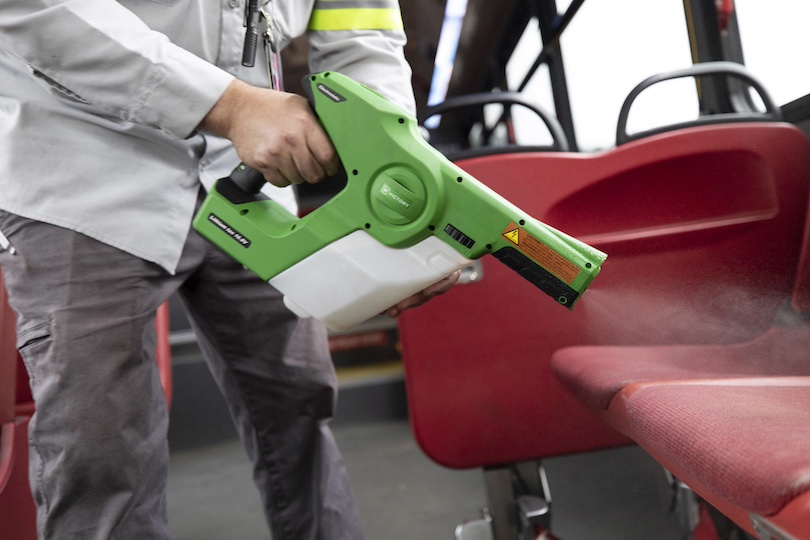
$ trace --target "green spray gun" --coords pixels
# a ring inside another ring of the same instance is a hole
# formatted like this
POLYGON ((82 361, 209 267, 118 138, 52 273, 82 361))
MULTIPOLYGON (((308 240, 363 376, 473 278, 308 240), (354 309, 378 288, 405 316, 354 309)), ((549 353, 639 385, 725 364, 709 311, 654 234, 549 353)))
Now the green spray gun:
POLYGON ((242 164, 228 177, 218 180, 193 221, 198 232, 285 295, 285 303, 296 315, 316 317, 332 330, 342 331, 366 320, 485 255, 490 253, 563 305, 570 309, 597 275, 607 255, 536 220, 460 169, 427 143, 419 133, 416 119, 371 89, 337 72, 324 72, 306 77, 304 86, 314 110, 335 147, 348 178, 346 187, 323 205, 300 219, 258 192, 265 182, 260 173, 242 164))

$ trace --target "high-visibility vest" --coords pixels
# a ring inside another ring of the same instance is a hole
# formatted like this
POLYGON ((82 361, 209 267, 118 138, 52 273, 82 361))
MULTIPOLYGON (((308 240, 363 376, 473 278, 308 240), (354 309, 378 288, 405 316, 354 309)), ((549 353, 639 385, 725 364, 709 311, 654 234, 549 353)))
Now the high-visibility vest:
POLYGON ((398 2, 394 0, 316 0, 309 23, 308 29, 316 31, 371 30, 403 30, 403 24, 398 2))

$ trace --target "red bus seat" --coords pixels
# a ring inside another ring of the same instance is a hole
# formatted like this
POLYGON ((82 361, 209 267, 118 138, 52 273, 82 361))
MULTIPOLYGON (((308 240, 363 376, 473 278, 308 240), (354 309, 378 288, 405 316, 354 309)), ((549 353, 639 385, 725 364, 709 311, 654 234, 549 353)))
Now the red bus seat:
POLYGON ((0 272, 0 529, 2 536, 19 540, 35 540, 37 536, 36 531, 36 513, 28 482, 28 452, 27 429, 29 416, 18 416, 16 411, 17 401, 17 368, 19 363, 16 342, 15 318, 8 304, 2 274, 0 272))
MULTIPOLYGON (((801 255, 795 268, 785 267, 783 273, 794 278, 794 286, 783 295, 788 302, 773 327, 744 343, 720 345, 609 347, 572 347, 556 352, 552 361, 553 370, 567 387, 618 431, 632 438, 673 474, 744 529, 763 538, 810 538, 810 432, 806 420, 810 397, 810 320, 810 217, 799 229, 804 231, 801 255)), ((785 159, 804 164, 802 155, 786 154, 785 159)), ((808 166, 803 175, 810 175, 808 166)))
POLYGON ((427 455, 443 465, 460 468, 488 466, 627 444, 628 440, 607 428, 594 412, 574 398, 552 374, 550 363, 554 351, 572 345, 637 345, 739 343, 764 333, 792 288, 799 257, 810 175, 810 146, 801 131, 784 123, 740 123, 689 128, 656 135, 595 155, 535 153, 484 157, 458 162, 468 172, 535 217, 610 254, 601 274, 571 313, 562 309, 491 257, 483 260, 483 281, 455 287, 445 295, 399 317, 410 415, 415 438, 427 455))
POLYGON ((763 538, 810 538, 810 427, 807 422, 807 412, 810 408, 810 377, 770 377, 756 379, 712 380, 677 383, 642 383, 629 385, 618 395, 611 408, 622 412, 610 416, 614 426, 631 437, 671 473, 748 532, 763 538))
MULTIPOLYGON (((16 347, 15 317, 8 303, 2 273, 0 271, 0 532, 0 537, 18 540, 33 540, 37 539, 36 524, 36 511, 30 489, 28 475, 28 423, 35 409, 26 371, 16 347)), ((168 303, 164 303, 157 310, 155 323, 157 332, 156 361, 167 402, 170 407, 172 397, 171 352, 169 341, 169 320, 168 303)))
POLYGON ((17 353, 15 345, 16 341, 14 325, 14 316, 8 304, 2 274, 0 272, 0 424, 4 424, 14 418, 16 380, 16 357, 17 353))
POLYGON ((159 375, 168 407, 171 408, 173 393, 173 383, 171 363, 170 322, 169 303, 167 301, 157 308, 155 319, 156 333, 156 355, 155 357, 159 375))

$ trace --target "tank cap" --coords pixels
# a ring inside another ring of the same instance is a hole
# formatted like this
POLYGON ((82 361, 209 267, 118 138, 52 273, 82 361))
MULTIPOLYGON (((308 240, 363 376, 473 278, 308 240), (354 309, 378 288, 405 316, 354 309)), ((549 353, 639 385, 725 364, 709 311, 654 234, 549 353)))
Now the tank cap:
POLYGON ((371 206, 377 218, 388 224, 401 225, 411 223, 418 218, 425 206, 425 191, 422 183, 416 175, 404 167, 391 167, 380 173, 371 185, 371 206))

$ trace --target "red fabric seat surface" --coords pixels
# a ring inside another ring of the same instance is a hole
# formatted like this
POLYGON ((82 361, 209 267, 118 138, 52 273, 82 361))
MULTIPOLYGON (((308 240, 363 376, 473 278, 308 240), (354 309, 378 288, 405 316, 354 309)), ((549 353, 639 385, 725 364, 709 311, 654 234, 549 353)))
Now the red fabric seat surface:
POLYGON ((802 381, 783 383, 778 380, 764 381, 762 385, 745 383, 725 384, 652 385, 640 388, 626 399, 626 431, 674 474, 689 484, 689 479, 693 479, 716 495, 747 512, 765 516, 775 515, 796 497, 810 490, 810 423, 806 420, 810 406, 810 377, 802 381))
MULTIPOLYGON (((735 343, 606 347, 577 347, 557 351, 552 361, 554 373, 569 390, 592 409, 597 410, 608 423, 646 449, 662 465, 750 533, 762 527, 780 531, 775 537, 810 538, 810 425, 807 421, 810 399, 810 329, 805 315, 810 309, 810 220, 806 219, 808 205, 804 197, 805 219, 793 233, 800 233, 800 256, 794 266, 784 263, 780 274, 794 277, 790 288, 783 290, 782 321, 792 327, 773 326, 755 338, 735 343), (792 312, 786 308, 788 298, 792 312)), ((757 307, 745 303, 746 294, 741 294, 741 306, 757 317, 757 307)), ((782 160, 799 163, 800 157, 787 151, 782 160)), ((810 176, 810 168, 805 163, 797 181, 810 176)), ((771 239, 775 244, 784 240, 778 236, 771 239)), ((758 264, 755 255, 749 264, 758 264)))
POLYGON ((615 395, 629 384, 656 381, 679 381, 767 376, 810 376, 810 362, 807 357, 810 346, 810 329, 805 327, 792 328, 774 328, 750 342, 726 345, 634 347, 571 347, 557 352, 552 360, 552 369, 559 380, 583 402, 595 410, 606 410, 615 395))

